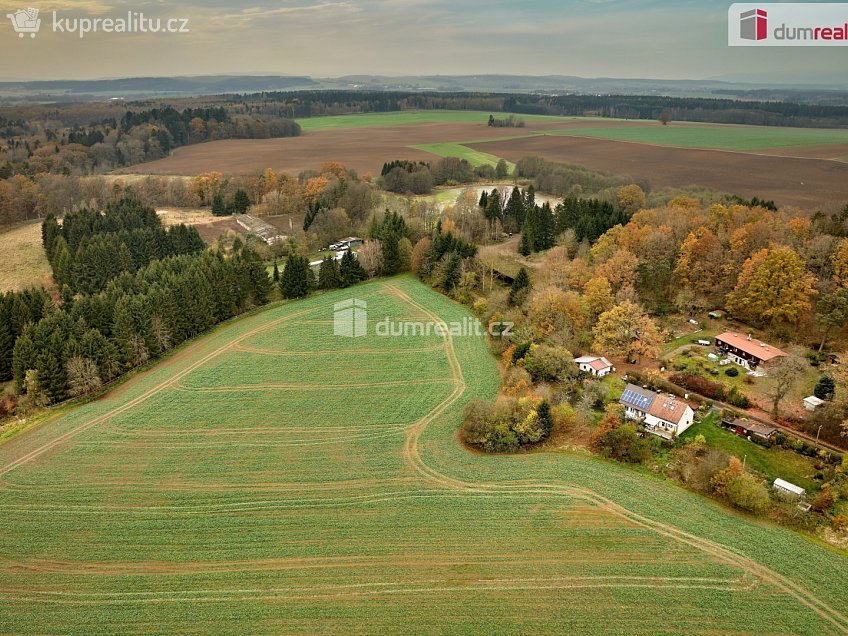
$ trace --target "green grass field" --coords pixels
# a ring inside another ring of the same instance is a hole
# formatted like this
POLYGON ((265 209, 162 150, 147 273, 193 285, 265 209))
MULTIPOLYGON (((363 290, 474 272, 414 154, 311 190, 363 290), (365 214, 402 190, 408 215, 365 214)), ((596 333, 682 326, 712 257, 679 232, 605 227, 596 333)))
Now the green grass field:
MULTIPOLYGON (((502 158, 495 155, 471 149, 461 143, 447 143, 416 145, 410 147, 425 151, 443 157, 454 157, 467 160, 473 166, 487 165, 495 167, 502 158)), ((515 164, 507 161, 507 165, 510 172, 514 170, 515 164)))
POLYGON ((726 125, 711 125, 675 124, 664 126, 658 123, 651 123, 643 126, 623 127, 596 127, 551 131, 545 134, 558 135, 569 135, 621 141, 625 141, 694 148, 704 148, 748 151, 818 145, 823 144, 848 144, 848 130, 834 130, 726 125))
MULTIPOLYGON (((482 111, 426 110, 422 111, 411 110, 392 112, 325 116, 297 119, 303 131, 310 131, 359 127, 392 126, 412 124, 447 123, 475 123, 486 124, 491 113, 482 111)), ((569 120, 578 119, 573 117, 561 117, 537 115, 515 115, 527 121, 542 120, 559 120, 565 123, 569 120)), ((506 117, 509 113, 499 113, 498 117, 506 117)))
POLYGON ((848 631, 847 558, 785 530, 750 520, 656 478, 587 456, 560 452, 491 457, 467 452, 455 438, 462 405, 473 397, 491 398, 498 392, 499 371, 482 337, 379 337, 373 327, 384 317, 420 321, 469 319, 466 310, 410 278, 395 278, 274 307, 218 328, 104 397, 0 445, 0 512, 3 522, 0 568, 0 633, 414 633, 757 634, 764 633, 827 634, 848 631), (333 336, 333 304, 353 297, 368 301, 369 335, 356 339, 333 336))

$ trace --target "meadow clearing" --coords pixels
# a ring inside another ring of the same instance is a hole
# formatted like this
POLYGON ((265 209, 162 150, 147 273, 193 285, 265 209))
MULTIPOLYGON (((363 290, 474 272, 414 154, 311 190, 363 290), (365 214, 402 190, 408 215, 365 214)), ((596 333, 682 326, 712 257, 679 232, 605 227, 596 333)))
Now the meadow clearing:
POLYGON ((0 631, 24 633, 206 632, 270 633, 455 632, 631 634, 772 633, 823 634, 848 632, 846 557, 778 527, 753 521, 651 476, 594 458, 560 450, 511 456, 470 454, 456 439, 462 405, 474 397, 495 397, 500 374, 483 338, 474 336, 377 337, 372 325, 381 319, 459 321, 470 317, 466 310, 409 277, 401 276, 271 307, 222 326, 99 399, 0 445, 0 510, 4 527, 0 560, 0 631), (353 297, 367 301, 370 329, 366 338, 333 336, 333 304, 353 297))
POLYGON ((169 157, 123 169, 123 173, 191 176, 214 170, 231 174, 261 171, 267 168, 294 174, 319 167, 330 159, 365 174, 379 175, 384 162, 400 159, 430 161, 439 156, 457 156, 477 165, 494 165, 502 158, 512 165, 525 156, 538 156, 599 171, 625 175, 658 188, 696 185, 749 198, 755 196, 774 200, 779 204, 829 212, 841 209, 848 197, 848 164, 841 160, 848 151, 848 131, 672 122, 668 127, 651 121, 577 117, 523 116, 524 128, 488 128, 489 113, 473 111, 403 111, 307 118, 299 120, 304 132, 303 136, 278 139, 222 140, 178 148, 169 157))
POLYGON ((0 293, 8 291, 17 291, 34 286, 41 286, 52 287, 52 275, 49 264, 43 249, 41 239, 41 222, 31 222, 20 225, 2 233, 3 247, 3 266, 0 270, 0 293))

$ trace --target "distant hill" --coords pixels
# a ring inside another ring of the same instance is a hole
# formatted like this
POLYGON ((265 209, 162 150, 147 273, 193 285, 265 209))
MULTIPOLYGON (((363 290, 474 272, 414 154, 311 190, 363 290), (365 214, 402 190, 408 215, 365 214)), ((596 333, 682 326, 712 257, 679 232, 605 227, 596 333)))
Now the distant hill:
POLYGON ((307 76, 243 75, 215 75, 190 77, 148 77, 86 80, 0 81, 0 101, 40 101, 63 102, 100 100, 104 98, 187 97, 191 96, 300 90, 441 92, 512 93, 559 95, 649 95, 679 97, 711 97, 750 100, 774 100, 833 105, 848 105, 848 85, 798 85, 741 81, 727 81, 722 79, 684 80, 609 78, 589 78, 559 75, 536 76, 530 75, 438 75, 416 76, 349 75, 336 78, 314 78, 307 76))
POLYGON ((317 87, 317 83, 309 77, 301 76, 200 76, 196 77, 147 77, 93 80, 61 80, 0 82, 0 95, 7 97, 18 95, 66 95, 78 98, 86 96, 130 97, 166 95, 186 96, 212 94, 251 92, 270 90, 287 90, 317 87))

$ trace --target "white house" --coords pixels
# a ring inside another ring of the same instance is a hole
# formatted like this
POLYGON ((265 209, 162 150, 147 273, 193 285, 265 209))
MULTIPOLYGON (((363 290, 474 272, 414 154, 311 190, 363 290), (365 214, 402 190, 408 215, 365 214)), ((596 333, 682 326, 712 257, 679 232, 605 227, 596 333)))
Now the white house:
POLYGON ((658 395, 651 406, 645 420, 645 428, 650 432, 665 438, 670 439, 679 435, 689 428, 694 423, 694 411, 690 405, 681 399, 671 395, 658 395))
POLYGON ((815 396, 809 396, 803 399, 804 405, 806 410, 810 411, 814 411, 818 408, 824 404, 824 400, 821 399, 815 396))
POLYGON ((609 374, 615 370, 611 362, 604 357, 592 356, 583 356, 574 360, 582 371, 598 377, 603 377, 609 374))
POLYGON ((629 383, 623 392, 620 402, 625 408, 625 416, 631 419, 642 421, 646 431, 667 439, 671 439, 679 435, 689 428, 694 423, 694 409, 685 401, 672 395, 662 395, 629 383))

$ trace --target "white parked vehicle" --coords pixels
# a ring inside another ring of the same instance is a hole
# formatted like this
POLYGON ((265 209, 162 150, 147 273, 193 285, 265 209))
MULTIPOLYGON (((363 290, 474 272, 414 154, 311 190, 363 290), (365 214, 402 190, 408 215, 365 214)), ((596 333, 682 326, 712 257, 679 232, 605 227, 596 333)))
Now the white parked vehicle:
POLYGON ((698 341, 697 339, 697 344, 704 346, 708 346, 711 345, 711 341, 707 339, 699 339, 698 341))
POLYGON ((731 364, 732 363, 731 360, 727 359, 723 359, 725 360, 721 360, 719 363, 720 366, 727 366, 731 364))

